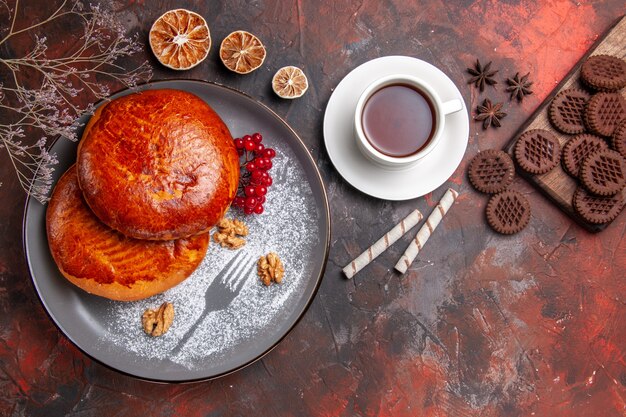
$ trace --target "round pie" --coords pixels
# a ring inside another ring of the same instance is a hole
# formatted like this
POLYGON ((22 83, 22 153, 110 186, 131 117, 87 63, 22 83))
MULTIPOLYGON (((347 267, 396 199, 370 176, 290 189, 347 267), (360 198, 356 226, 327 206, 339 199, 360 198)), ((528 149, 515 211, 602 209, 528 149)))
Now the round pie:
POLYGON ((235 197, 239 180, 239 161, 232 137, 226 125, 210 106, 193 94, 176 90, 149 90, 119 98, 99 107, 86 126, 78 149, 77 168, 79 183, 88 205, 102 222, 128 236, 140 239, 167 240, 187 237, 206 232, 221 219, 235 197))
POLYGON ((152 241, 133 239, 111 229, 99 221, 85 203, 78 183, 76 169, 73 165, 60 179, 54 189, 46 213, 46 225, 49 246, 53 257, 63 276, 75 285, 90 293, 115 300, 128 301, 146 298, 164 291, 176 285, 188 277, 201 262, 205 255, 209 241, 208 233, 185 239, 169 241, 152 241))

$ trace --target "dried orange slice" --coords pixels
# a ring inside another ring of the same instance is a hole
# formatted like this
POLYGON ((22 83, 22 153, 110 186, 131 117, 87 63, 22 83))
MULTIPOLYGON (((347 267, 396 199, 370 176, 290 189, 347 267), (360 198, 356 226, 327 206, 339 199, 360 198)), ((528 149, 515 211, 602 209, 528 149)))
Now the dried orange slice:
POLYGON ((300 97, 308 90, 308 81, 306 76, 300 68, 293 66, 285 66, 277 71, 272 80, 272 87, 274 91, 279 97, 287 99, 292 99, 300 97))
POLYGON ((207 57, 211 44, 210 31, 204 18, 197 13, 184 9, 174 9, 166 12, 155 21, 149 33, 149 41, 151 49, 159 61, 164 65, 172 69, 181 70, 189 69, 201 63, 207 57))
POLYGON ((246 74, 251 72, 260 67, 263 63, 266 56, 266 51, 264 46, 260 40, 255 36, 247 31, 240 30, 230 33, 222 42, 220 48, 220 57, 225 66, 232 71, 241 74, 246 74))

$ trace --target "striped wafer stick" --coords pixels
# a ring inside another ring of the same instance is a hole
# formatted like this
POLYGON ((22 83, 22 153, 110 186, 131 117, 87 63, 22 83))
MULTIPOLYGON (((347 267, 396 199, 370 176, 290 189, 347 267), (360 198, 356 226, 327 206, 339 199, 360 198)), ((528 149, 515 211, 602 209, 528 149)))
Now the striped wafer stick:
POLYGON ((352 278, 355 274, 367 265, 374 259, 388 248, 409 230, 419 223, 419 222, 423 217, 420 211, 416 209, 371 246, 346 266, 343 271, 348 279, 352 278))
POLYGON ((450 208, 458 196, 458 192, 452 189, 448 189, 442 198, 419 231, 416 236, 395 266, 396 270, 402 273, 406 272, 415 258, 444 216, 450 208))

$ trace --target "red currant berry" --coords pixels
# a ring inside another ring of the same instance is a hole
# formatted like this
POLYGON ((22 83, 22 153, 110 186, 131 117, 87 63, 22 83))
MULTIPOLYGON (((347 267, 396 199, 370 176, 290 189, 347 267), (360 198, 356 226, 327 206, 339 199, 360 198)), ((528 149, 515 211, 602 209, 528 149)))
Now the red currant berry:
POLYGON ((251 140, 244 140, 244 147, 246 151, 248 151, 252 152, 255 148, 256 147, 255 143, 251 140))
POLYGON ((253 196, 258 193, 256 187, 252 186, 247 186, 244 188, 244 192, 246 196, 253 196))
POLYGON ((254 212, 254 208, 251 208, 246 206, 245 208, 244 206, 244 213, 247 215, 249 215, 253 213, 254 212))
POLYGON ((243 207, 245 201, 243 197, 236 197, 233 202, 233 205, 236 207, 243 207))
POLYGON ((254 151, 257 155, 262 155, 265 149, 264 145, 260 143, 259 143, 255 145, 257 146, 256 147, 254 151))
POLYGON ((263 184, 264 185, 267 187, 271 186, 273 182, 272 178, 269 175, 268 177, 264 179, 263 184))
POLYGON ((264 169, 268 170, 272 168, 273 164, 271 160, 266 158, 265 157, 264 169))
POLYGON ((260 143, 262 140, 263 139, 261 134, 257 132, 252 135, 252 140, 256 143, 260 143))
POLYGON ((253 172, 257 170, 258 168, 256 164, 252 161, 247 163, 246 168, 249 172, 253 172))
POLYGON ((266 148, 264 151, 263 156, 270 159, 275 157, 276 155, 276 153, 274 149, 270 148, 266 148))
POLYGON ((251 196, 249 196, 245 198, 245 207, 247 207, 254 208, 257 204, 258 202, 256 198, 251 196))
POLYGON ((264 204, 266 200, 266 196, 264 195, 257 198, 258 205, 259 204, 264 204))
POLYGON ((236 149, 243 149, 244 143, 242 139, 238 138, 237 137, 234 141, 234 142, 236 149))
POLYGON ((253 185, 258 185, 262 182, 264 177, 263 174, 265 172, 261 171, 255 171, 251 173, 250 182, 253 185))
POLYGON ((265 162, 264 158, 256 158, 255 160, 256 166, 257 164, 258 169, 264 170, 266 167, 266 160, 265 162))
POLYGON ((253 210, 255 214, 262 214, 264 212, 264 208, 262 204, 258 204, 253 210))
POLYGON ((247 141, 251 141, 252 139, 253 138, 249 135, 244 135, 242 138, 244 142, 247 141))
POLYGON ((265 195, 267 192, 267 188, 264 186, 259 186, 257 187, 253 187, 255 188, 254 192, 255 191, 256 196, 260 197, 265 195))

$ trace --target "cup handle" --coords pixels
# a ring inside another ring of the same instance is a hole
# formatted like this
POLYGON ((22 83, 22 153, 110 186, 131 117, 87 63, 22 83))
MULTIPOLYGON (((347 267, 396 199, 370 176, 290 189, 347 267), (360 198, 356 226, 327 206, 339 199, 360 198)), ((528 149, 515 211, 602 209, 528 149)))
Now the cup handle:
POLYGON ((463 108, 463 104, 461 100, 459 99, 454 99, 449 101, 442 103, 442 108, 444 116, 445 115, 453 113, 459 111, 463 108))

